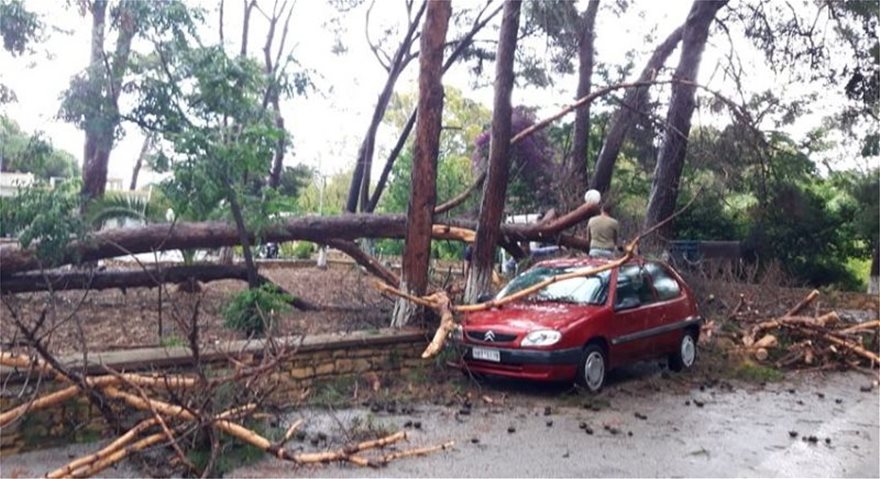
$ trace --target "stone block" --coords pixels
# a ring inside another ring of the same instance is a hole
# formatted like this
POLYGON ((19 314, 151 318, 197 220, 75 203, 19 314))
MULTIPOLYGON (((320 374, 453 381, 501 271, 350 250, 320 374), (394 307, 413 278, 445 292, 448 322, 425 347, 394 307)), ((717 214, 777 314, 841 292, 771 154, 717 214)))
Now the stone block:
POLYGON ((320 376, 321 375, 326 375, 333 374, 336 370, 336 364, 333 362, 328 362, 317 365, 315 368, 315 374, 320 376))
POLYGON ((291 378, 298 380, 314 377, 315 373, 314 368, 310 367, 302 367, 291 369, 289 374, 291 378))

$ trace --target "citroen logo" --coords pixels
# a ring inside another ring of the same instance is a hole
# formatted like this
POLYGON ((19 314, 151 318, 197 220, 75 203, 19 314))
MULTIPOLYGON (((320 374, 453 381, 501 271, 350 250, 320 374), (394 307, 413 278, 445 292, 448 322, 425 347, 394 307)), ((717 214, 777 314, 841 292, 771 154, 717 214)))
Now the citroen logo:
POLYGON ((491 330, 490 330, 485 333, 483 340, 487 342, 494 342, 495 338, 495 333, 491 330))

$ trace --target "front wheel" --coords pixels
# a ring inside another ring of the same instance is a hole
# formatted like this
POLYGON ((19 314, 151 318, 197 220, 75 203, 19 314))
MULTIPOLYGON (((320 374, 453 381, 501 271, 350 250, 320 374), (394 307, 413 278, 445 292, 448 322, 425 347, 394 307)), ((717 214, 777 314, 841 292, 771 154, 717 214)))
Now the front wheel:
POLYGON ((589 392, 594 393, 600 391, 604 384, 607 371, 607 358, 603 348, 595 344, 590 344, 584 350, 579 366, 577 380, 578 384, 586 388, 589 392))
POLYGON ((695 333, 688 331, 683 334, 678 349, 669 356, 669 367, 672 371, 679 372, 692 367, 695 362, 697 353, 695 333))

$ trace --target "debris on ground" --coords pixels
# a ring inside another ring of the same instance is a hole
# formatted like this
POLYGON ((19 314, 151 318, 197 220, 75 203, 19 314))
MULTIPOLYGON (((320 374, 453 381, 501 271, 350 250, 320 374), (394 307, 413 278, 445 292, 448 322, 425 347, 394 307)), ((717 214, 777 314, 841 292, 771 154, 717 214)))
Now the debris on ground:
POLYGON ((817 304, 812 314, 805 314, 804 310, 816 301, 820 294, 818 290, 814 290, 779 317, 768 317, 766 309, 757 307, 741 293, 737 303, 728 315, 722 332, 716 321, 711 321, 704 325, 703 340, 727 337, 731 352, 741 355, 750 360, 782 369, 809 367, 825 369, 839 368, 846 369, 877 368, 880 364, 880 356, 876 352, 880 335, 880 320, 851 323, 845 322, 837 312, 831 311, 821 314, 817 304))

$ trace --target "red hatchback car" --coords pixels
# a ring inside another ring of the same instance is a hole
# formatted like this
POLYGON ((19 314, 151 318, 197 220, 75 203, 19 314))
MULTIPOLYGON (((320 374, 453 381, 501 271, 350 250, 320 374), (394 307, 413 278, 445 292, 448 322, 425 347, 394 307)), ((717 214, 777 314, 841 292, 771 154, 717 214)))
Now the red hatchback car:
MULTIPOLYGON (((674 270, 663 263, 636 258, 624 265, 595 275, 559 281, 524 299, 490 310, 468 314, 453 335, 465 366, 470 372, 536 380, 575 380, 592 392, 602 389, 608 371, 624 364, 655 357, 668 356, 670 368, 677 371, 691 367, 696 359, 696 346, 702 320, 690 289, 674 270)), ((520 274, 498 293, 497 298, 502 298, 553 276, 607 263, 608 259, 590 258, 547 260, 520 274)))

